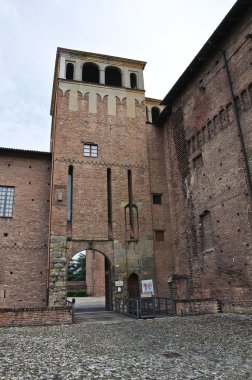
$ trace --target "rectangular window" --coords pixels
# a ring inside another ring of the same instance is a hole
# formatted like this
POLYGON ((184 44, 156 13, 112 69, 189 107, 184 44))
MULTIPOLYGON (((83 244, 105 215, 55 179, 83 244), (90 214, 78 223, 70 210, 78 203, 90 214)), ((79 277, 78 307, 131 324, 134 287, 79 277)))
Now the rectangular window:
POLYGON ((153 204, 157 204, 161 205, 162 203, 162 194, 154 194, 152 195, 153 199, 153 204))
POLYGON ((202 235, 202 246, 203 252, 210 250, 214 248, 214 243, 213 230, 211 214, 209 210, 206 210, 200 217, 201 221, 202 235))
POLYGON ((12 217, 13 212, 14 192, 14 187, 4 187, 0 186, 0 217, 12 217))
POLYGON ((164 231, 160 230, 156 230, 155 233, 155 241, 159 242, 163 242, 164 240, 164 231))
POLYGON ((87 143, 87 145, 85 142, 84 147, 84 157, 97 157, 98 155, 98 145, 94 144, 87 143))

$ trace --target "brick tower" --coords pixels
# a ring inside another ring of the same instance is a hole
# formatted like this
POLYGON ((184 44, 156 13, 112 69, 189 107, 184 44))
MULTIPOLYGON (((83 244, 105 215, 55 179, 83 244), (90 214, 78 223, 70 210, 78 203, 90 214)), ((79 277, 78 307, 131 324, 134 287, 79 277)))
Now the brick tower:
POLYGON ((97 54, 58 48, 57 52, 51 109, 52 121, 51 141, 52 159, 52 181, 50 223, 49 306, 64 305, 66 297, 67 262, 78 252, 84 250, 101 254, 104 264, 106 303, 107 309, 111 309, 113 296, 118 295, 138 296, 141 291, 141 279, 152 279, 155 284, 150 184, 148 160, 146 126, 146 108, 144 91, 143 72, 145 62, 97 54))

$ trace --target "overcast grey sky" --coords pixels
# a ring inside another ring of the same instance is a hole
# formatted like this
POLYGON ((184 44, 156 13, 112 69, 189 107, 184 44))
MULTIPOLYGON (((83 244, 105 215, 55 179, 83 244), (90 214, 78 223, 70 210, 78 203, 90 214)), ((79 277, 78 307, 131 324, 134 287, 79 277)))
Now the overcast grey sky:
POLYGON ((51 118, 49 114, 52 84, 56 51, 57 46, 62 47, 147 61, 145 72, 145 87, 147 96, 162 99, 185 69, 233 5, 236 0, 0 0, 0 75, 1 79, 0 96, 0 146, 49 151, 49 145, 51 118))

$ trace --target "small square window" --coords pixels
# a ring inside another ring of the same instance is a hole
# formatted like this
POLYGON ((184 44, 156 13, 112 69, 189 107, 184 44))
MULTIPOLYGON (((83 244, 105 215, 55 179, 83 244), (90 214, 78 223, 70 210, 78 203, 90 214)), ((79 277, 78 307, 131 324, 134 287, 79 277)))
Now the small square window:
POLYGON ((162 194, 154 194, 152 195, 153 199, 153 204, 157 204, 161 205, 162 203, 162 194))
POLYGON ((98 155, 98 145, 94 144, 84 144, 84 157, 97 157, 98 155))
POLYGON ((164 240, 164 231, 158 230, 156 230, 155 233, 155 241, 159 242, 163 242, 164 240))
POLYGON ((0 217, 12 217, 13 212, 14 192, 14 187, 4 187, 0 186, 0 217))

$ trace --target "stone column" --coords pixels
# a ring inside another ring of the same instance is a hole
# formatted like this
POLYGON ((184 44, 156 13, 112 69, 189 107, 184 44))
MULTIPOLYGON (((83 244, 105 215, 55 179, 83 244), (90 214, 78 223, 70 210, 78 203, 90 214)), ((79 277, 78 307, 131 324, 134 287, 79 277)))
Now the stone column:
POLYGON ((66 257, 67 245, 66 236, 58 236, 52 235, 50 242, 50 256, 49 279, 49 306, 66 306, 67 278, 67 261, 66 257))
POLYGON ((100 83, 101 84, 105 84, 105 64, 101 63, 99 65, 100 75, 100 79, 99 77, 100 83))
POLYGON ((143 72, 141 69, 138 73, 138 88, 142 90, 144 90, 144 83, 143 72))
POLYGON ((151 123, 152 123, 152 115, 151 110, 149 106, 147 106, 147 121, 151 123))
POLYGON ((59 74, 59 78, 61 78, 65 79, 65 64, 66 66, 65 59, 66 61, 65 56, 62 55, 60 58, 60 67, 59 74))
POLYGON ((76 60, 75 68, 75 72, 74 79, 78 81, 82 81, 82 67, 83 61, 79 60, 76 60))
POLYGON ((129 73, 127 69, 123 68, 122 68, 121 72, 122 78, 122 87, 125 87, 130 88, 129 73))
POLYGON ((105 84, 105 71, 106 70, 102 69, 100 71, 100 84, 105 84))

